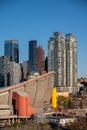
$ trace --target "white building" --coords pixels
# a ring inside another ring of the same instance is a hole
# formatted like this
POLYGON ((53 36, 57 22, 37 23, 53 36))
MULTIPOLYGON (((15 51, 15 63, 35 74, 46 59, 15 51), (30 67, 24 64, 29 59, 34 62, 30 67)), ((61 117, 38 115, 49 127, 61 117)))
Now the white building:
POLYGON ((53 37, 51 37, 48 43, 48 71, 54 71, 56 72, 55 81, 55 86, 65 86, 66 84, 66 58, 65 43, 65 39, 62 33, 58 32, 54 32, 53 37))
POLYGON ((53 71, 54 71, 54 53, 55 45, 54 47, 55 43, 55 37, 50 37, 50 40, 48 42, 48 72, 53 71))
POLYGON ((10 86, 12 86, 20 83, 20 72, 21 74, 20 64, 19 63, 11 62, 10 65, 10 86))
POLYGON ((65 85, 70 86, 76 86, 77 82, 77 42, 75 37, 71 34, 66 34, 66 40, 65 38, 66 46, 66 59, 67 57, 66 64, 66 71, 67 71, 66 75, 66 79, 67 83, 66 81, 67 84, 65 85))
POLYGON ((77 42, 75 37, 71 34, 66 34, 65 38, 64 35, 62 33, 58 32, 54 32, 53 36, 52 36, 48 42, 48 72, 50 71, 54 71, 56 72, 55 79, 55 86, 58 87, 59 87, 59 91, 64 91, 73 92, 73 89, 77 90, 76 86, 77 82, 77 42))

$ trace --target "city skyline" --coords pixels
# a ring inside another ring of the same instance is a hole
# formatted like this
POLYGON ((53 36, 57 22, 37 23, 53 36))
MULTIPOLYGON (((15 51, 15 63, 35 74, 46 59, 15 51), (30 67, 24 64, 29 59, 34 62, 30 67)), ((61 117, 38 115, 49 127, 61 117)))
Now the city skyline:
POLYGON ((0 1, 0 28, 1 32, 0 33, 0 56, 4 55, 4 41, 7 40, 15 40, 13 39, 19 40, 20 54, 20 62, 21 62, 28 59, 28 41, 33 40, 37 40, 39 45, 41 44, 45 50, 45 54, 47 57, 48 53, 48 41, 53 32, 61 32, 64 34, 71 33, 75 35, 77 39, 78 43, 78 77, 87 77, 87 73, 86 69, 87 63, 85 58, 86 54, 87 46, 86 44, 87 40, 87 30, 86 26, 87 20, 87 8, 86 10, 87 4, 85 0, 76 0, 78 1, 72 0, 51 0, 39 1, 41 0, 36 1, 32 0, 33 1, 28 0, 24 1, 25 0, 17 0, 13 1, 9 0, 2 0, 4 1, 0 1))

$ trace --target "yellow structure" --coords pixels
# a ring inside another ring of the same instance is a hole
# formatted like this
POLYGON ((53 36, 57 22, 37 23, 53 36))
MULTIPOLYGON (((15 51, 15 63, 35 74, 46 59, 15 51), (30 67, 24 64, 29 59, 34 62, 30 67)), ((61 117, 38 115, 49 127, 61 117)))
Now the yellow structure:
POLYGON ((67 92, 57 92, 56 88, 55 86, 52 90, 52 106, 53 108, 57 108, 57 99, 59 96, 68 97, 69 97, 69 93, 67 92))
POLYGON ((52 107, 55 108, 57 107, 57 92, 56 87, 52 89, 52 107))

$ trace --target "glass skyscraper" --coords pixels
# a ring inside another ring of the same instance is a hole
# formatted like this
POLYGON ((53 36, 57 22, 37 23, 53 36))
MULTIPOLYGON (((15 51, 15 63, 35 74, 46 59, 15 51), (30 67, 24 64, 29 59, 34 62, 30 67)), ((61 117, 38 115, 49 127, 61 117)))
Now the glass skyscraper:
POLYGON ((10 61, 14 62, 13 61, 16 63, 19 63, 19 47, 18 40, 6 40, 4 46, 4 54, 5 56, 9 56, 10 60, 10 61))
POLYGON ((29 72, 37 72, 38 71, 37 66, 37 40, 31 40, 33 41, 29 41, 29 72))

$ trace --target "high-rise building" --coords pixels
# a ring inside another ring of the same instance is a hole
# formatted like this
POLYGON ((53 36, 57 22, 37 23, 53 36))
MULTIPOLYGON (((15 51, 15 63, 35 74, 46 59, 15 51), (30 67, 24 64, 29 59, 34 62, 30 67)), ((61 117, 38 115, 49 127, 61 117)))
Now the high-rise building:
POLYGON ((19 47, 18 40, 6 40, 4 46, 4 54, 5 56, 9 56, 11 62, 14 62, 19 63, 19 47))
POLYGON ((55 36, 49 38, 51 39, 48 41, 48 73, 50 71, 54 71, 54 63, 55 65, 54 61, 54 58, 55 54, 54 56, 55 48, 55 36))
POLYGON ((77 41, 75 37, 71 34, 66 34, 65 43, 66 41, 66 60, 67 58, 66 63, 66 73, 67 71, 66 76, 66 82, 67 86, 75 86, 77 82, 77 41))
POLYGON ((54 32, 53 37, 51 37, 48 43, 48 71, 54 71, 56 72, 55 79, 55 86, 59 87, 61 86, 65 86, 66 84, 66 57, 65 42, 65 38, 62 33, 58 32, 54 32))
POLYGON ((8 56, 1 56, 0 59, 0 87, 5 87, 10 86, 10 61, 8 56))
POLYGON ((73 92, 74 90, 77 91, 76 85, 77 83, 77 41, 75 37, 74 38, 73 34, 66 34, 65 38, 64 35, 62 33, 58 32, 54 32, 53 36, 50 39, 48 43, 48 71, 55 71, 56 75, 55 76, 55 84, 56 88, 57 86, 61 88, 62 86, 62 89, 61 90, 73 92))
POLYGON ((21 75, 20 77, 21 72, 20 65, 19 63, 11 62, 10 63, 10 86, 19 84, 20 83, 21 75))
POLYGON ((29 41, 29 72, 37 72, 38 71, 37 64, 37 40, 31 40, 33 41, 29 41))
POLYGON ((37 49, 37 65, 39 73, 41 74, 45 72, 45 67, 44 54, 44 50, 42 46, 40 44, 37 49))

